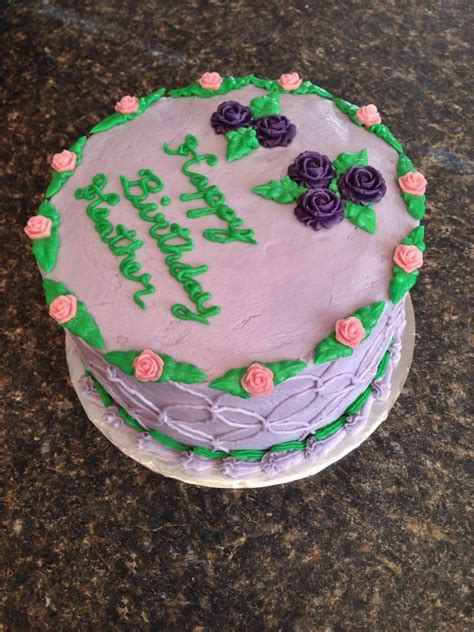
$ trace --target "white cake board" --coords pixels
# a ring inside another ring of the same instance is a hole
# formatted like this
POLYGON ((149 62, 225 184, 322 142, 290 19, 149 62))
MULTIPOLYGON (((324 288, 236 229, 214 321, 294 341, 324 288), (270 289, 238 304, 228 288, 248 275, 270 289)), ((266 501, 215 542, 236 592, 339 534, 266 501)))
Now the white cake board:
POLYGON ((400 393, 409 371, 413 356, 415 337, 415 318, 411 300, 408 295, 406 302, 406 325, 402 335, 402 348, 400 361, 394 369, 388 398, 382 402, 374 402, 366 422, 355 428, 316 462, 305 461, 291 469, 277 474, 269 474, 261 473, 241 479, 234 479, 224 476, 217 471, 199 472, 188 472, 181 467, 180 462, 170 463, 153 454, 139 449, 136 444, 137 432, 127 426, 117 429, 110 426, 103 418, 104 407, 90 400, 82 391, 79 381, 85 370, 83 365, 71 342, 66 338, 66 354, 72 382, 81 403, 91 421, 111 442, 125 454, 155 472, 188 483, 210 487, 225 488, 250 488, 263 487, 285 483, 304 478, 319 472, 340 459, 356 448, 370 436, 385 419, 400 393))

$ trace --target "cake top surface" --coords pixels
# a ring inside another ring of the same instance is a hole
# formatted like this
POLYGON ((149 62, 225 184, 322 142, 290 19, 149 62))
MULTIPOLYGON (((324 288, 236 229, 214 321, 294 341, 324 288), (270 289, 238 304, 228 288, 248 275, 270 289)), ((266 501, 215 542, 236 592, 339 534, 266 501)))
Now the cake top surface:
MULTIPOLYGON (((60 163, 46 196, 59 217, 53 224, 58 243, 54 265, 45 276, 64 285, 80 302, 100 332, 106 352, 153 349, 178 361, 196 363, 211 381, 231 369, 257 361, 267 363, 285 360, 311 360, 317 343, 334 331, 335 323, 364 306, 394 299, 394 251, 418 224, 419 213, 414 207, 424 201, 424 191, 404 188, 397 178, 417 173, 398 142, 380 122, 364 126, 361 109, 316 93, 298 94, 269 81, 262 87, 249 83, 225 94, 200 86, 150 99, 150 104, 125 99, 115 115, 78 147, 75 164, 60 163)), ((402 263, 401 276, 415 272, 402 263)), ((49 246, 51 236, 33 241, 49 246)))

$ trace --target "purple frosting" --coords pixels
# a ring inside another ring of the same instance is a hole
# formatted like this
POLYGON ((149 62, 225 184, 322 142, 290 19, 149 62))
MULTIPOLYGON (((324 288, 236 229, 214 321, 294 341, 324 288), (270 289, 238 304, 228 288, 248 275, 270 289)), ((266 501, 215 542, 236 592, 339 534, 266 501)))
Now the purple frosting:
POLYGON ((352 167, 339 178, 338 185, 342 197, 358 204, 366 205, 380 201, 386 192, 386 184, 384 178, 378 170, 370 166, 364 167, 352 167))
POLYGON ((252 114, 250 108, 235 101, 225 101, 218 106, 217 111, 212 114, 211 119, 211 125, 217 134, 224 134, 230 131, 235 130, 240 127, 247 127, 251 125, 252 121, 252 114))
POLYGON ((271 148, 279 146, 288 146, 293 140, 296 134, 296 127, 286 116, 280 115, 271 115, 258 118, 254 122, 257 138, 261 145, 266 148, 271 148))
POLYGON ((296 182, 309 188, 318 188, 326 186, 330 183, 335 173, 334 168, 328 156, 314 151, 306 151, 299 154, 288 168, 288 175, 296 182))
POLYGON ((342 221, 344 217, 342 199, 334 193, 328 189, 322 188, 318 188, 309 190, 300 197, 294 210, 295 214, 299 221, 310 227, 314 230, 327 229, 342 221))

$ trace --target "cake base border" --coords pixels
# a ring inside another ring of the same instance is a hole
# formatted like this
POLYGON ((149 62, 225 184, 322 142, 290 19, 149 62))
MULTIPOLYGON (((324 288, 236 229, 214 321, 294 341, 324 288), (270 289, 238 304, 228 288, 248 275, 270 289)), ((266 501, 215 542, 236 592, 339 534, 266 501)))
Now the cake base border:
POLYGON ((139 449, 136 443, 136 432, 130 428, 113 428, 103 418, 104 406, 91 400, 82 392, 79 383, 85 369, 72 343, 66 338, 66 356, 72 384, 81 403, 90 420, 111 443, 125 454, 154 472, 187 483, 208 487, 234 489, 257 488, 287 483, 314 475, 338 461, 361 445, 378 427, 386 418, 401 392, 412 362, 415 342, 415 318, 411 299, 408 294, 405 305, 406 323, 401 338, 402 347, 400 360, 393 370, 388 398, 381 402, 374 401, 366 421, 344 437, 316 462, 305 461, 290 469, 274 474, 259 473, 240 479, 229 478, 217 471, 191 472, 185 470, 179 463, 171 463, 154 454, 139 449))

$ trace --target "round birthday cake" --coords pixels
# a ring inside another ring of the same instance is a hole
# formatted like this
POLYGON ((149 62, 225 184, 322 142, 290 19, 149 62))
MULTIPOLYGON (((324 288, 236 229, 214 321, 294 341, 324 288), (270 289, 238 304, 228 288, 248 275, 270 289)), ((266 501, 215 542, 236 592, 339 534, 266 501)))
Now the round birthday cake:
POLYGON ((117 102, 113 113, 52 159, 52 178, 38 211, 25 228, 42 275, 49 315, 64 328, 84 366, 81 389, 104 406, 104 419, 115 428, 134 432, 139 449, 179 464, 184 472, 214 470, 236 479, 263 472, 270 477, 307 460, 314 461, 352 425, 364 422, 374 401, 387 396, 391 373, 400 353, 400 340, 405 321, 405 297, 418 278, 424 251, 425 178, 413 164, 373 104, 358 107, 291 73, 270 81, 253 75, 224 78, 214 72, 204 74, 195 84, 165 92, 164 88, 144 97, 125 96, 117 102))

